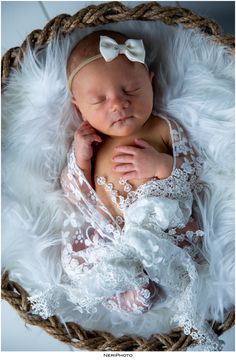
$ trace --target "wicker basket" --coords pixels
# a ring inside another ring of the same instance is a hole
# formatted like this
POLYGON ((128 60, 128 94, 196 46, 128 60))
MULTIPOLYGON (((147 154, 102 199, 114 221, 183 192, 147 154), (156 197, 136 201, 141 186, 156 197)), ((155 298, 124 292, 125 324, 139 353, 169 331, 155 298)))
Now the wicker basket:
MULTIPOLYGON (((45 46, 54 38, 56 34, 60 31, 61 36, 71 33, 76 29, 129 20, 161 21, 169 25, 181 24, 187 28, 197 28, 217 44, 225 45, 229 51, 234 52, 234 37, 222 35, 219 26, 212 20, 193 14, 189 9, 170 7, 161 7, 157 2, 143 3, 131 9, 119 2, 116 1, 97 5, 93 5, 81 10, 72 16, 65 14, 60 15, 51 20, 42 30, 35 30, 28 35, 26 39, 20 47, 11 48, 2 58, 2 91, 3 91, 12 68, 18 68, 20 61, 24 56, 25 50, 29 43, 33 48, 45 46)), ((45 320, 38 316, 32 314, 27 292, 17 283, 9 279, 8 272, 2 273, 2 299, 6 300, 12 307, 14 307, 24 322, 41 327, 50 335, 66 344, 79 349, 85 349, 93 351, 182 351, 195 342, 191 337, 184 334, 181 328, 176 328, 170 333, 165 335, 161 334, 155 334, 148 340, 135 336, 124 336, 117 338, 109 333, 98 331, 87 331, 77 324, 72 322, 67 322, 66 324, 69 334, 64 325, 54 316, 45 320)), ((232 311, 226 316, 224 324, 215 323, 211 323, 213 329, 217 335, 220 335, 234 325, 235 313, 232 311)))

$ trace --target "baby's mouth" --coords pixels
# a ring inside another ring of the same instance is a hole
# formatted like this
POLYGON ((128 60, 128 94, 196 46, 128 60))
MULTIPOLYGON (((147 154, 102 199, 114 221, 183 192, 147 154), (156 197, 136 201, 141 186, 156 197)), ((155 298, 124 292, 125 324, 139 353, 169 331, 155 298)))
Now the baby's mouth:
POLYGON ((112 125, 113 125, 120 122, 120 123, 123 122, 124 122, 129 119, 133 117, 131 116, 127 116, 119 118, 114 121, 113 121, 112 125))

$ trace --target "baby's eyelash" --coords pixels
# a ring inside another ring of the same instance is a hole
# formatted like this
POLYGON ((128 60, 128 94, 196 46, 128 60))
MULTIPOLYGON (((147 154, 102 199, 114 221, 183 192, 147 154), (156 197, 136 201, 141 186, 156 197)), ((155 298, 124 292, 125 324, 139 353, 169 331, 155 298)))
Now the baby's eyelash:
MULTIPOLYGON (((131 90, 123 89, 123 91, 124 93, 131 96, 134 94, 134 95, 142 89, 140 88, 136 88, 131 90)), ((103 98, 97 99, 91 102, 91 105, 98 105, 103 103, 106 99, 106 97, 101 97, 103 98)))
POLYGON ((104 100, 105 102, 105 98, 100 98, 102 99, 99 99, 91 103, 92 105, 96 105, 101 104, 104 100))
POLYGON ((140 89, 141 88, 135 88, 137 89, 128 90, 124 90, 126 94, 130 94, 138 92, 140 89))

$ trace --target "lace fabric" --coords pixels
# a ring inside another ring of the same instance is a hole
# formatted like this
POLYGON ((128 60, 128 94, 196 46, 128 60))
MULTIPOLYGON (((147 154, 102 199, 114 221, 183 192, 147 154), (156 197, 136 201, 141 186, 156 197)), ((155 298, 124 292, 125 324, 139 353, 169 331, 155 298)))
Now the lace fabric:
MULTIPOLYGON (((197 264, 202 261, 199 240, 205 235, 199 227, 189 231, 189 223, 193 222, 192 211, 195 193, 200 192, 202 188, 199 179, 202 166, 202 160, 189 142, 183 129, 174 121, 167 120, 172 138, 174 165, 170 176, 162 180, 154 178, 135 189, 127 182, 120 179, 127 196, 121 196, 111 183, 102 175, 96 179, 97 185, 102 186, 110 193, 112 200, 123 213, 123 216, 114 217, 99 198, 76 163, 73 145, 69 153, 67 165, 62 174, 61 182, 65 195, 74 206, 74 211, 66 216, 63 226, 62 237, 62 263, 67 279, 63 286, 69 299, 81 313, 95 313, 99 305, 104 306, 108 311, 140 315, 161 303, 167 306, 171 303, 170 313, 174 309, 172 320, 173 324, 183 326, 186 334, 190 332, 192 337, 208 338, 209 329, 202 328, 202 321, 197 312, 198 271, 197 264), (191 327, 197 330, 191 332, 191 327)), ((36 311, 42 311, 39 297, 32 299, 36 311)), ((210 343, 213 350, 216 343, 214 338, 210 343)))

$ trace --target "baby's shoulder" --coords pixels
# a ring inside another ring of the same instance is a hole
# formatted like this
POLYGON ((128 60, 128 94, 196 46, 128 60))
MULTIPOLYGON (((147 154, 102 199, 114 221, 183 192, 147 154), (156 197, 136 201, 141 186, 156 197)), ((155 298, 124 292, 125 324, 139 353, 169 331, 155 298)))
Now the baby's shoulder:
POLYGON ((166 144, 171 145, 172 143, 172 139, 170 129, 171 125, 170 121, 161 117, 157 115, 152 115, 151 121, 150 124, 150 130, 149 130, 153 135, 155 137, 160 137, 163 141, 166 144))

